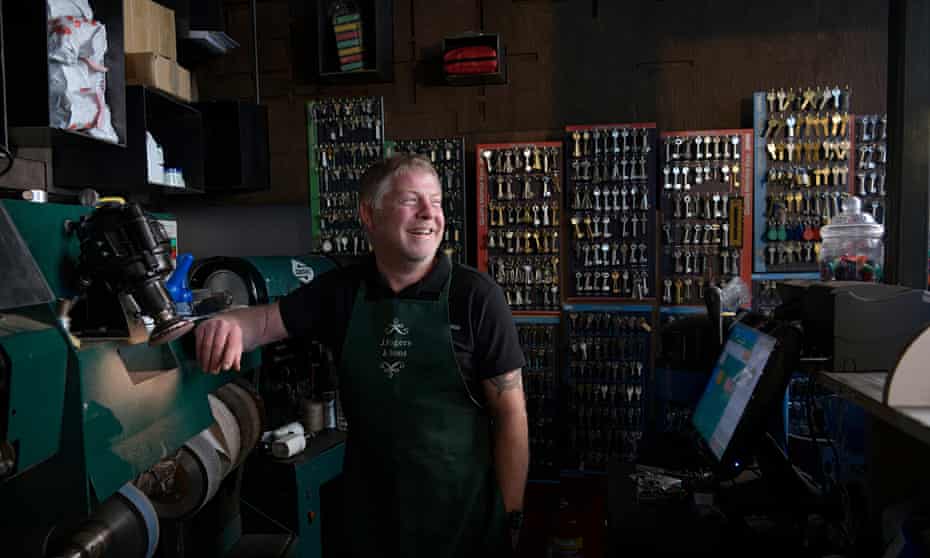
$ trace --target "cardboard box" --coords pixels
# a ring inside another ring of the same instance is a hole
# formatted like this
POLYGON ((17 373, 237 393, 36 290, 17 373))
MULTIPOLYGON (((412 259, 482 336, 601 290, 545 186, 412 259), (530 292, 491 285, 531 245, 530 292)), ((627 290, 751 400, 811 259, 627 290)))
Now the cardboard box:
POLYGON ((124 26, 124 52, 128 54, 133 53, 153 53, 175 61, 177 57, 177 46, 175 22, 175 15, 173 10, 166 8, 152 0, 123 0, 124 26))
POLYGON ((189 72, 174 61, 153 53, 126 54, 126 84, 149 86, 174 96, 186 102, 192 102, 191 76, 189 72))

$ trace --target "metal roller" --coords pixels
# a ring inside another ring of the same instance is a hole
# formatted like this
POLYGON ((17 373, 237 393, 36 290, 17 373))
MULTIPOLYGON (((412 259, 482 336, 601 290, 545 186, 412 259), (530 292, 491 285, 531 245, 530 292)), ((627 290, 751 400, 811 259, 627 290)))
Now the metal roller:
POLYGON ((75 533, 63 541, 51 544, 48 556, 58 558, 100 558, 109 557, 132 558, 152 558, 157 548, 160 533, 157 515, 154 507, 147 497, 132 484, 125 484, 119 491, 104 502, 87 521, 82 524, 75 533))
POLYGON ((215 422, 208 430, 214 437, 210 440, 216 443, 216 449, 225 457, 226 465, 224 477, 238 462, 241 451, 241 433, 238 420, 228 406, 215 396, 210 394, 208 399, 215 422))
POLYGON ((201 433, 185 443, 175 456, 158 464, 137 481, 141 489, 149 495, 159 517, 170 519, 180 519, 188 517, 203 507, 216 492, 223 477, 223 464, 213 444, 201 433))
POLYGON ((216 390, 215 396, 226 405, 235 417, 239 426, 241 442, 239 456, 234 466, 241 464, 250 451, 256 446, 260 438, 263 427, 262 413, 259 399, 253 394, 235 383, 228 383, 216 390))
POLYGON ((216 493, 224 477, 224 469, 217 451, 207 434, 210 430, 206 430, 185 443, 185 448, 192 452, 199 462, 205 480, 203 497, 194 511, 199 511, 216 493))

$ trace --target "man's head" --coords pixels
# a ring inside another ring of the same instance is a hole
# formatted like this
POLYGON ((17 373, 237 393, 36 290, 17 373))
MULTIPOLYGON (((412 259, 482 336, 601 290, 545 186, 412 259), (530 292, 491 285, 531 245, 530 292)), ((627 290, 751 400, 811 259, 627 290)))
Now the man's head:
POLYGON ((398 262, 416 263, 433 260, 443 236, 445 223, 442 208, 442 192, 438 176, 428 159, 417 155, 397 155, 372 166, 362 178, 361 185, 359 214, 370 240, 379 258, 384 258, 398 262))

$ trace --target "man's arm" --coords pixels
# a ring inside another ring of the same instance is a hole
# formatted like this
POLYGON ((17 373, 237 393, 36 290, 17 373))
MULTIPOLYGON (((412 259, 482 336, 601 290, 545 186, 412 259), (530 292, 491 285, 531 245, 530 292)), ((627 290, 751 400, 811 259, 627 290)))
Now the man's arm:
POLYGON ((525 487, 527 480, 529 456, 528 427, 521 368, 482 381, 486 397, 494 423, 494 455, 496 472, 506 512, 522 511, 525 487))
POLYGON ((287 337, 287 331, 282 320, 279 304, 275 303, 257 306, 226 312, 199 325, 195 331, 197 358, 202 370, 211 373, 217 373, 223 370, 239 370, 242 353, 287 337))

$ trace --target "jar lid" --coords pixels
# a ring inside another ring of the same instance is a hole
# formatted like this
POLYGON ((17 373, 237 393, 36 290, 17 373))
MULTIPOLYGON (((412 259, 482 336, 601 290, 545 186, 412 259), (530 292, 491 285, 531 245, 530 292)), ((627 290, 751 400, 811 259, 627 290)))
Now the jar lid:
POLYGON ((843 201, 843 212, 832 219, 829 225, 824 226, 821 230, 822 238, 850 237, 881 238, 884 233, 884 226, 876 222, 871 214, 862 212, 862 201, 856 196, 850 196, 843 201))

